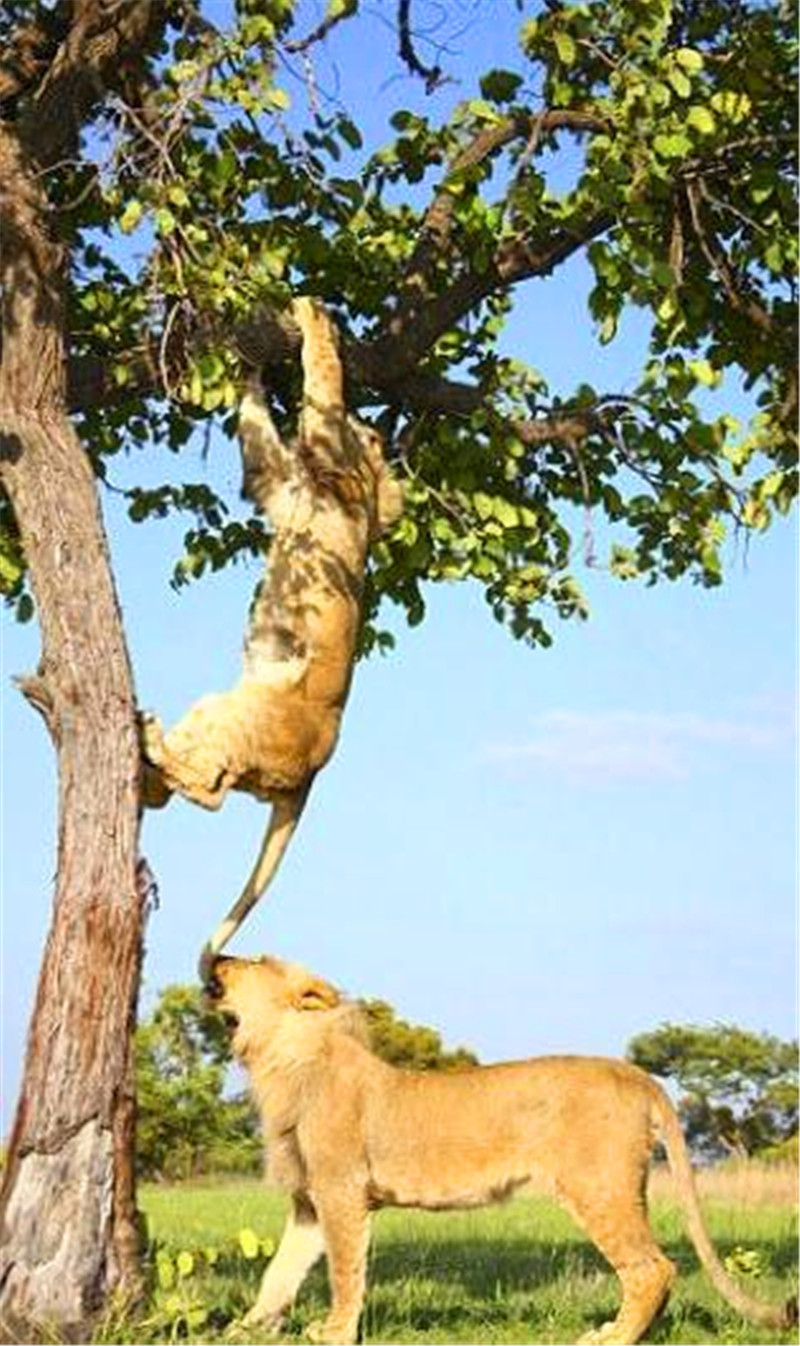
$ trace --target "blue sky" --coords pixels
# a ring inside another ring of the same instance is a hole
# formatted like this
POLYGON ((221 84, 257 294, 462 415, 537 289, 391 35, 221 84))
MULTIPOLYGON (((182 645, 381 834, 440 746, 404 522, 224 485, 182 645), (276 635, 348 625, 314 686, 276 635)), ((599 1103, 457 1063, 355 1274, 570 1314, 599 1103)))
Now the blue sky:
MULTIPOLYGON (((450 1044, 464 1043, 488 1059, 559 1050, 621 1053, 631 1035, 664 1021, 731 1022, 788 1037, 796 1033, 796 527, 791 520, 744 548, 731 542, 726 585, 710 593, 687 584, 644 589, 576 564, 593 606, 589 624, 554 626, 554 648, 535 652, 513 643, 473 587, 429 589, 429 618, 415 631, 398 624, 398 650, 358 668, 337 754, 317 781, 300 831, 270 894, 238 937, 233 950, 298 958, 355 993, 385 997, 406 1017, 435 1025, 450 1044)), ((260 567, 243 565, 175 594, 167 583, 185 525, 180 523, 128 524, 119 495, 102 496, 141 701, 171 724, 196 696, 236 680, 247 604, 260 567)), ((55 778, 45 728, 10 684, 11 675, 36 665, 36 627, 17 628, 3 616, 0 677, 3 1129, 9 1120, 53 892, 55 778)), ((179 801, 145 819, 142 847, 158 879, 161 900, 148 925, 144 1007, 165 983, 193 979, 198 949, 240 888, 267 817, 263 805, 236 797, 216 816, 179 801)), ((585 278, 577 265, 561 280, 522 295, 506 344, 565 389, 583 376, 617 389, 636 373, 636 324, 608 349, 597 348, 581 307, 585 278)), ((190 449, 184 475, 238 494, 237 448, 215 438, 207 456, 190 449)), ((171 455, 114 464, 111 479, 121 486, 147 471, 158 482, 171 455)), ((364 60, 378 83, 392 51, 377 19, 364 60)), ((470 39, 487 64, 499 59, 500 25, 482 22, 470 39)), ((405 91, 390 84, 370 105, 370 118, 405 91)))

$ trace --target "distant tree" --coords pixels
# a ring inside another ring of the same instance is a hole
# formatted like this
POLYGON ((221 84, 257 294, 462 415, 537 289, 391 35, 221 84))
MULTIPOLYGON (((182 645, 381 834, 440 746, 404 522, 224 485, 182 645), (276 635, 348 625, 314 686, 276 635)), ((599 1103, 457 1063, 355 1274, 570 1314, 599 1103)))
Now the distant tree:
POLYGON ((422 1070, 455 1070, 479 1063, 477 1056, 463 1046, 451 1051, 444 1050, 440 1034, 433 1029, 423 1025, 413 1025, 397 1017, 393 1008, 386 1001, 370 999, 361 1002, 368 1021, 370 1046, 375 1053, 390 1064, 422 1070))
POLYGON ((138 1101, 137 1169, 141 1176, 152 1178, 178 1178, 211 1171, 250 1171, 258 1168, 261 1148, 255 1112, 246 1094, 226 1094, 226 1078, 230 1055, 228 1035, 221 1017, 204 1007, 200 991, 193 986, 171 985, 161 992, 155 1011, 136 1030, 136 1077, 138 1101))
POLYGON ((652 1032, 636 1035, 628 1045, 628 1058, 654 1075, 673 1081, 681 1092, 678 1107, 691 1146, 709 1158, 732 1153, 747 1155, 763 1152, 786 1143, 798 1130, 798 1042, 782 1041, 766 1033, 753 1033, 732 1025, 716 1025, 710 1028, 665 1024, 652 1032))

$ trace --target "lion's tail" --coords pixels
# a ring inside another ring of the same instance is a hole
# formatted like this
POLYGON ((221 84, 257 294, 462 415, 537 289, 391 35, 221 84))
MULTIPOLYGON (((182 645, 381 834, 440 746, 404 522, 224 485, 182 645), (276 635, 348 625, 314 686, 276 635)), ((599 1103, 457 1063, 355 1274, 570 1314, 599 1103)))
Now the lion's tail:
POLYGON ((698 1256, 715 1289, 734 1309, 751 1322, 775 1328, 790 1327, 797 1322, 797 1300, 791 1299, 782 1307, 773 1306, 750 1296, 729 1275, 721 1262, 707 1231, 700 1207, 694 1175, 680 1122, 666 1094, 659 1088, 655 1109, 655 1117, 667 1155, 679 1202, 685 1213, 688 1231, 698 1256))
POLYGON ((214 960, 236 931, 262 895, 274 876, 302 815, 314 776, 295 791, 284 793, 276 797, 255 864, 239 897, 203 949, 199 965, 200 980, 206 983, 214 960))

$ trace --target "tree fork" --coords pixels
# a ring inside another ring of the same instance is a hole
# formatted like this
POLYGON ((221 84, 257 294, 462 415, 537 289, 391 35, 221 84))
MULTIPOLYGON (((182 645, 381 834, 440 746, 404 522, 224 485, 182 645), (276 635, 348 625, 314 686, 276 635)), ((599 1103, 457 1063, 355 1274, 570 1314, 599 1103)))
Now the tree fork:
POLYGON ((57 752, 59 786, 58 869, 53 913, 28 1040, 24 1075, 0 1197, 0 1339, 40 1341, 42 1330, 85 1341, 93 1319, 115 1292, 134 1293, 138 1283, 138 1247, 133 1162, 134 1116, 133 1041, 147 891, 137 866, 139 819, 139 753, 133 684, 92 470, 66 411, 65 255, 50 234, 39 184, 12 134, 0 130, 0 175, 4 183, 0 236, 4 294, 2 362, 0 366, 0 479, 13 507, 29 561, 43 644, 37 677, 25 686, 47 723, 57 752))

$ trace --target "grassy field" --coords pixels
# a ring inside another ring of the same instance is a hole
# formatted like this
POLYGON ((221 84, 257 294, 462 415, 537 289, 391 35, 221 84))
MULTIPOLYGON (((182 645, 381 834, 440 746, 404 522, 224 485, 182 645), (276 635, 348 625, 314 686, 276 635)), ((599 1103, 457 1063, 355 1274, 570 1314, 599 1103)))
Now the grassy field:
MULTIPOLYGON (((502 1207, 450 1214, 386 1211, 376 1217, 362 1334, 366 1342, 499 1343, 565 1343, 613 1315, 617 1301, 616 1280, 560 1209, 545 1200, 520 1198, 502 1207)), ((254 1240, 277 1240, 282 1224, 284 1200, 254 1181, 143 1188, 141 1199, 154 1245, 152 1307, 134 1323, 108 1322, 98 1342, 231 1341, 231 1325, 251 1304, 267 1258, 254 1240)), ((737 1262, 751 1292, 779 1303, 797 1288, 797 1176, 751 1169, 721 1178, 708 1174, 703 1195, 709 1229, 721 1254, 737 1262)), ((668 1307, 651 1329, 650 1342, 749 1344, 798 1341, 796 1332, 780 1334, 747 1326, 710 1288, 669 1197, 669 1185, 657 1174, 651 1203, 658 1237, 681 1271, 668 1307)), ((304 1324, 324 1311, 327 1295, 324 1271, 317 1269, 302 1292, 284 1341, 302 1341, 304 1324)), ((235 1335, 238 1342, 257 1343, 275 1339, 254 1331, 235 1335)))

